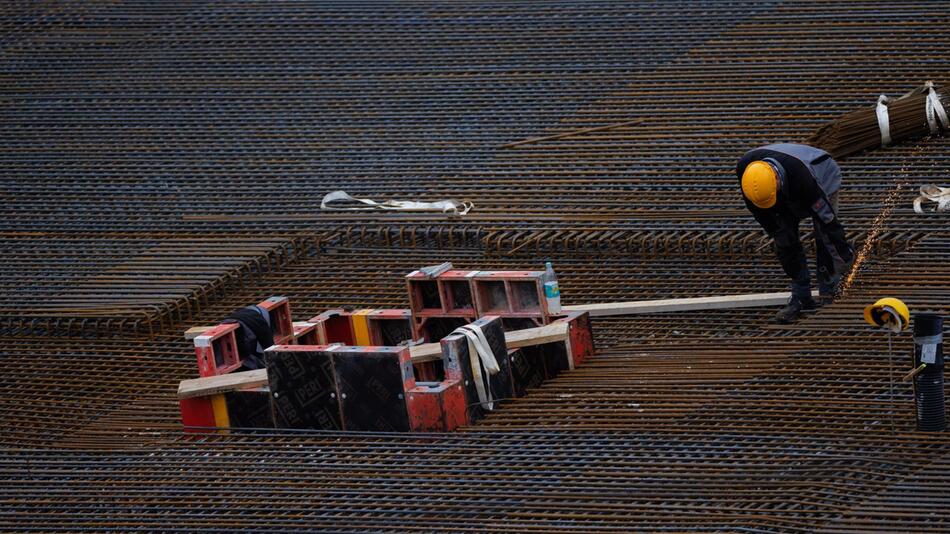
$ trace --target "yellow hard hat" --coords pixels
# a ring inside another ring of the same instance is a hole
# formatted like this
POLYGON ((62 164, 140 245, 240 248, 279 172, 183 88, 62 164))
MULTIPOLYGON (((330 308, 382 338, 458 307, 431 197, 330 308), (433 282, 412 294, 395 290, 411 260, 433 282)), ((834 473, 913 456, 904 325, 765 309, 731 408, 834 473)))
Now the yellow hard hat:
POLYGON ((907 327, 910 321, 909 310, 905 303, 900 300, 895 298, 888 297, 880 299, 872 305, 868 305, 864 310, 864 317, 867 322, 873 326, 887 328, 895 332, 899 332, 907 327))
POLYGON ((748 164, 743 173, 741 180, 741 187, 744 197, 758 207, 764 209, 773 207, 777 201, 778 178, 776 171, 769 163, 759 160, 748 164))

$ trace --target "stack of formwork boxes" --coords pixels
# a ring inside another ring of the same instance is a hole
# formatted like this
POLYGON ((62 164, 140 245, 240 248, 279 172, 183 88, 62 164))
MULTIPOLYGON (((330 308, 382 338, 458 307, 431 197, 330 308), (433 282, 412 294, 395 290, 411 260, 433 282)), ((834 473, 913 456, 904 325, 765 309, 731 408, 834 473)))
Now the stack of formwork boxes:
MULTIPOLYGON (((284 345, 270 347, 266 352, 267 372, 274 423, 279 428, 302 428, 328 430, 374 431, 448 431, 479 419, 484 412, 476 392, 476 374, 466 338, 456 334, 442 340, 442 359, 446 376, 434 381, 419 380, 412 365, 409 347, 322 345, 318 346, 284 345)), ((508 350, 500 318, 484 317, 472 323, 482 329, 501 371, 487 379, 487 388, 496 400, 512 398, 511 354, 508 350)))
MULTIPOLYGON (((499 317, 506 332, 548 324, 559 317, 550 313, 543 291, 542 271, 476 271, 450 270, 433 277, 416 270, 406 276, 414 337, 429 342, 439 341, 460 326, 488 316, 499 317)), ((573 367, 566 352, 558 355, 542 349, 527 349, 521 354, 516 370, 520 380, 536 386, 540 380, 552 377, 562 370, 573 367)), ((427 366, 419 366, 420 375, 427 377, 438 377, 444 374, 439 367, 441 361, 427 366)))
MULTIPOLYGON (((270 383, 210 396, 180 400, 185 425, 227 427, 295 426, 358 430, 390 430, 443 431, 474 422, 485 413, 475 391, 472 363, 465 337, 451 333, 460 325, 474 323, 495 340, 493 350, 502 372, 489 379, 496 399, 524 396, 526 389, 580 363, 593 352, 588 313, 550 314, 542 294, 541 271, 448 271, 432 279, 413 272, 407 278, 411 310, 329 310, 304 322, 292 323, 288 299, 275 296, 258 304, 270 312, 276 345, 267 351, 268 375, 276 373, 270 383), (556 321, 568 323, 569 341, 507 350, 503 332, 543 325, 556 321), (294 422, 294 407, 280 395, 306 396, 306 391, 329 398, 336 417, 322 416, 320 424, 307 418, 294 422), (443 357, 413 365, 406 342, 442 341, 443 357), (304 385, 287 382, 289 368, 309 377, 304 385), (401 390, 396 392, 395 370, 399 370, 401 390), (314 382, 315 373, 323 373, 323 383, 314 382), (381 420, 370 415, 379 412, 381 420)), ((237 324, 221 324, 194 338, 201 377, 229 373, 241 367, 236 338, 237 324)))
MULTIPOLYGON (((232 391, 225 394, 179 399, 182 419, 186 426, 203 427, 207 426, 222 427, 248 427, 273 426, 269 407, 270 397, 267 388, 261 386, 232 391)), ((237 332, 241 326, 237 323, 221 323, 203 332, 194 338, 194 343, 200 377, 211 377, 232 373, 240 369, 243 365, 238 348, 237 332)), ((291 345, 298 342, 298 338, 310 335, 309 331, 293 326, 289 298, 276 296, 260 302, 256 305, 269 313, 271 330, 275 344, 291 345)))
MULTIPOLYGON (((223 323, 205 331, 194 338, 194 343, 200 376, 204 377, 218 375, 233 372, 242 366, 238 350, 236 334, 241 325, 235 323, 223 323)), ((268 312, 270 316, 271 328, 275 344, 296 344, 295 330, 291 318, 290 301, 285 297, 270 297, 256 305, 268 312)))
POLYGON ((507 331, 539 326, 550 323, 552 319, 543 292, 542 271, 474 271, 450 270, 431 278, 421 271, 415 271, 406 277, 412 316, 414 338, 432 342, 440 340, 461 325, 469 323, 480 317, 489 316, 500 316, 507 331))
POLYGON ((412 338, 410 310, 404 309, 366 309, 351 311, 340 309, 331 309, 313 317, 301 324, 313 329, 313 337, 317 344, 339 343, 356 346, 396 346, 408 343, 412 338))

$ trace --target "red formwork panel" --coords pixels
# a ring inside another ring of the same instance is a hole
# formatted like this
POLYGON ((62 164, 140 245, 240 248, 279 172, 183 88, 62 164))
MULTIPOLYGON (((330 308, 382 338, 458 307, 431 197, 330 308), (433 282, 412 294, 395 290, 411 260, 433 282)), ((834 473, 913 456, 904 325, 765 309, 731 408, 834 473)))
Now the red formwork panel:
POLYGON ((439 285, 440 294, 444 305, 444 309, 447 314, 468 317, 475 314, 475 303, 471 280, 479 271, 449 270, 439 275, 436 279, 439 285))
POLYGON ((207 428, 212 428, 216 426, 214 413, 212 403, 210 397, 195 397, 189 398, 179 399, 181 418, 185 432, 194 432, 199 433, 208 432, 207 428))
POLYGON ((521 318, 534 320, 535 326, 550 323, 550 317, 543 291, 542 271, 482 271, 472 277, 473 291, 478 316, 495 315, 505 318, 521 318))
MULTIPOLYGON (((199 376, 205 377, 228 373, 239 369, 242 364, 237 346, 236 331, 241 327, 239 323, 221 323, 195 337, 194 341, 199 371, 199 376)), ((290 313, 290 303, 286 297, 270 297, 256 305, 268 312, 275 344, 296 344, 296 337, 290 313)))
POLYGON ((551 322, 543 292, 542 271, 474 271, 450 270, 431 278, 417 270, 406 276, 412 319, 414 337, 429 342, 436 342, 462 324, 466 324, 486 315, 496 315, 502 317, 506 328, 510 330, 540 326, 551 322))
POLYGON ((194 342, 199 372, 199 376, 205 377, 229 373, 241 367, 242 363, 240 359, 235 332, 240 326, 237 322, 227 324, 220 324, 195 337, 194 342))
POLYGON ((408 404, 411 429, 416 432, 430 432, 451 431, 468 423, 465 408, 465 393, 459 379, 452 379, 439 382, 417 382, 416 386, 408 392, 408 404))
POLYGON ((317 325, 317 338, 318 344, 340 343, 344 345, 354 345, 355 338, 349 312, 341 309, 332 309, 324 312, 307 320, 308 323, 312 323, 317 325))
POLYGON ((267 299, 257 304, 261 308, 269 312, 272 332, 273 332, 274 344, 293 344, 295 340, 294 332, 289 299, 286 297, 275 296, 267 299))
MULTIPOLYGON (((425 336, 415 337, 412 325, 411 309, 382 309, 370 311, 364 315, 370 343, 375 345, 396 346, 405 344, 416 339, 426 341, 425 336)), ((441 366, 439 362, 422 362, 414 366, 416 378, 422 381, 436 381, 441 375, 441 366)))
POLYGON ((316 345, 320 344, 318 325, 314 323, 304 322, 293 323, 293 328, 295 344, 302 345, 316 345))
MULTIPOLYGON (((442 339, 441 343, 442 349, 442 364, 444 379, 437 382, 427 382, 417 381, 416 386, 410 392, 410 420, 413 431, 421 432, 428 431, 451 431, 461 426, 469 425, 471 421, 467 404, 467 395, 463 382, 465 380, 459 358, 459 344, 466 341, 459 339, 451 340, 442 339)), ((420 366, 416 366, 417 372, 420 366)))
POLYGON ((440 386, 444 388, 443 384, 437 383, 420 383, 407 393, 409 419, 410 427, 413 432, 435 432, 444 431, 444 419, 440 395, 444 392, 440 390, 440 386))
POLYGON ((445 378, 443 382, 445 386, 441 404, 444 429, 450 431, 470 424, 467 406, 467 397, 463 381, 464 377, 457 353, 446 351, 446 344, 441 344, 443 353, 442 362, 445 378))
POLYGON ((452 387, 446 386, 445 392, 442 396, 442 409, 444 421, 444 431, 451 431, 469 424, 466 406, 466 398, 463 385, 460 380, 454 380, 445 382, 448 384, 450 382, 455 385, 452 387))
POLYGON ((566 322, 570 326, 568 331, 570 346, 570 350, 573 361, 572 367, 577 367, 594 354, 594 346, 592 333, 591 329, 589 312, 584 311, 582 312, 571 312, 556 320, 556 322, 566 322))
POLYGON ((366 316, 367 326, 371 343, 377 345, 396 346, 413 340, 411 313, 410 309, 380 309, 369 312, 366 316))
POLYGON ((478 271, 449 270, 432 279, 419 271, 415 271, 406 276, 412 320, 412 334, 414 339, 420 339, 429 342, 436 342, 459 326, 474 321, 477 317, 471 283, 471 279, 478 271))

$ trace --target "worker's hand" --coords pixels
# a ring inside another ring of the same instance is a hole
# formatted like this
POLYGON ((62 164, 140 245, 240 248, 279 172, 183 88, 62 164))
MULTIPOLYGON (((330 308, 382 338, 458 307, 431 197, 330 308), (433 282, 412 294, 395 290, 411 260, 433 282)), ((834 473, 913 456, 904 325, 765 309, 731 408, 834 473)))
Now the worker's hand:
POLYGON ((841 261, 835 261, 835 272, 841 274, 846 274, 850 272, 855 259, 855 253, 853 248, 849 243, 845 242, 837 247, 841 261))

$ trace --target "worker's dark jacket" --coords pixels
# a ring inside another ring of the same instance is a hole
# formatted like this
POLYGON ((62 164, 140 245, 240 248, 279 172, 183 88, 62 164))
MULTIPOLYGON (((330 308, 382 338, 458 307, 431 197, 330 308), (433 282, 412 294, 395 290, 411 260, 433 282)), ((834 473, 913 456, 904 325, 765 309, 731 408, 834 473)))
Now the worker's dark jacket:
POLYGON ((853 251, 845 237, 845 232, 836 214, 836 202, 841 183, 841 173, 837 164, 828 153, 813 147, 797 144, 773 144, 751 150, 739 160, 736 171, 740 181, 747 165, 754 161, 764 160, 774 164, 783 174, 776 204, 772 208, 761 209, 745 199, 747 208, 775 242, 777 253, 786 273, 798 284, 809 285, 809 275, 805 255, 800 241, 798 228, 800 220, 810 216, 814 224, 817 255, 818 277, 820 283, 828 284, 847 270, 853 258, 853 251))

